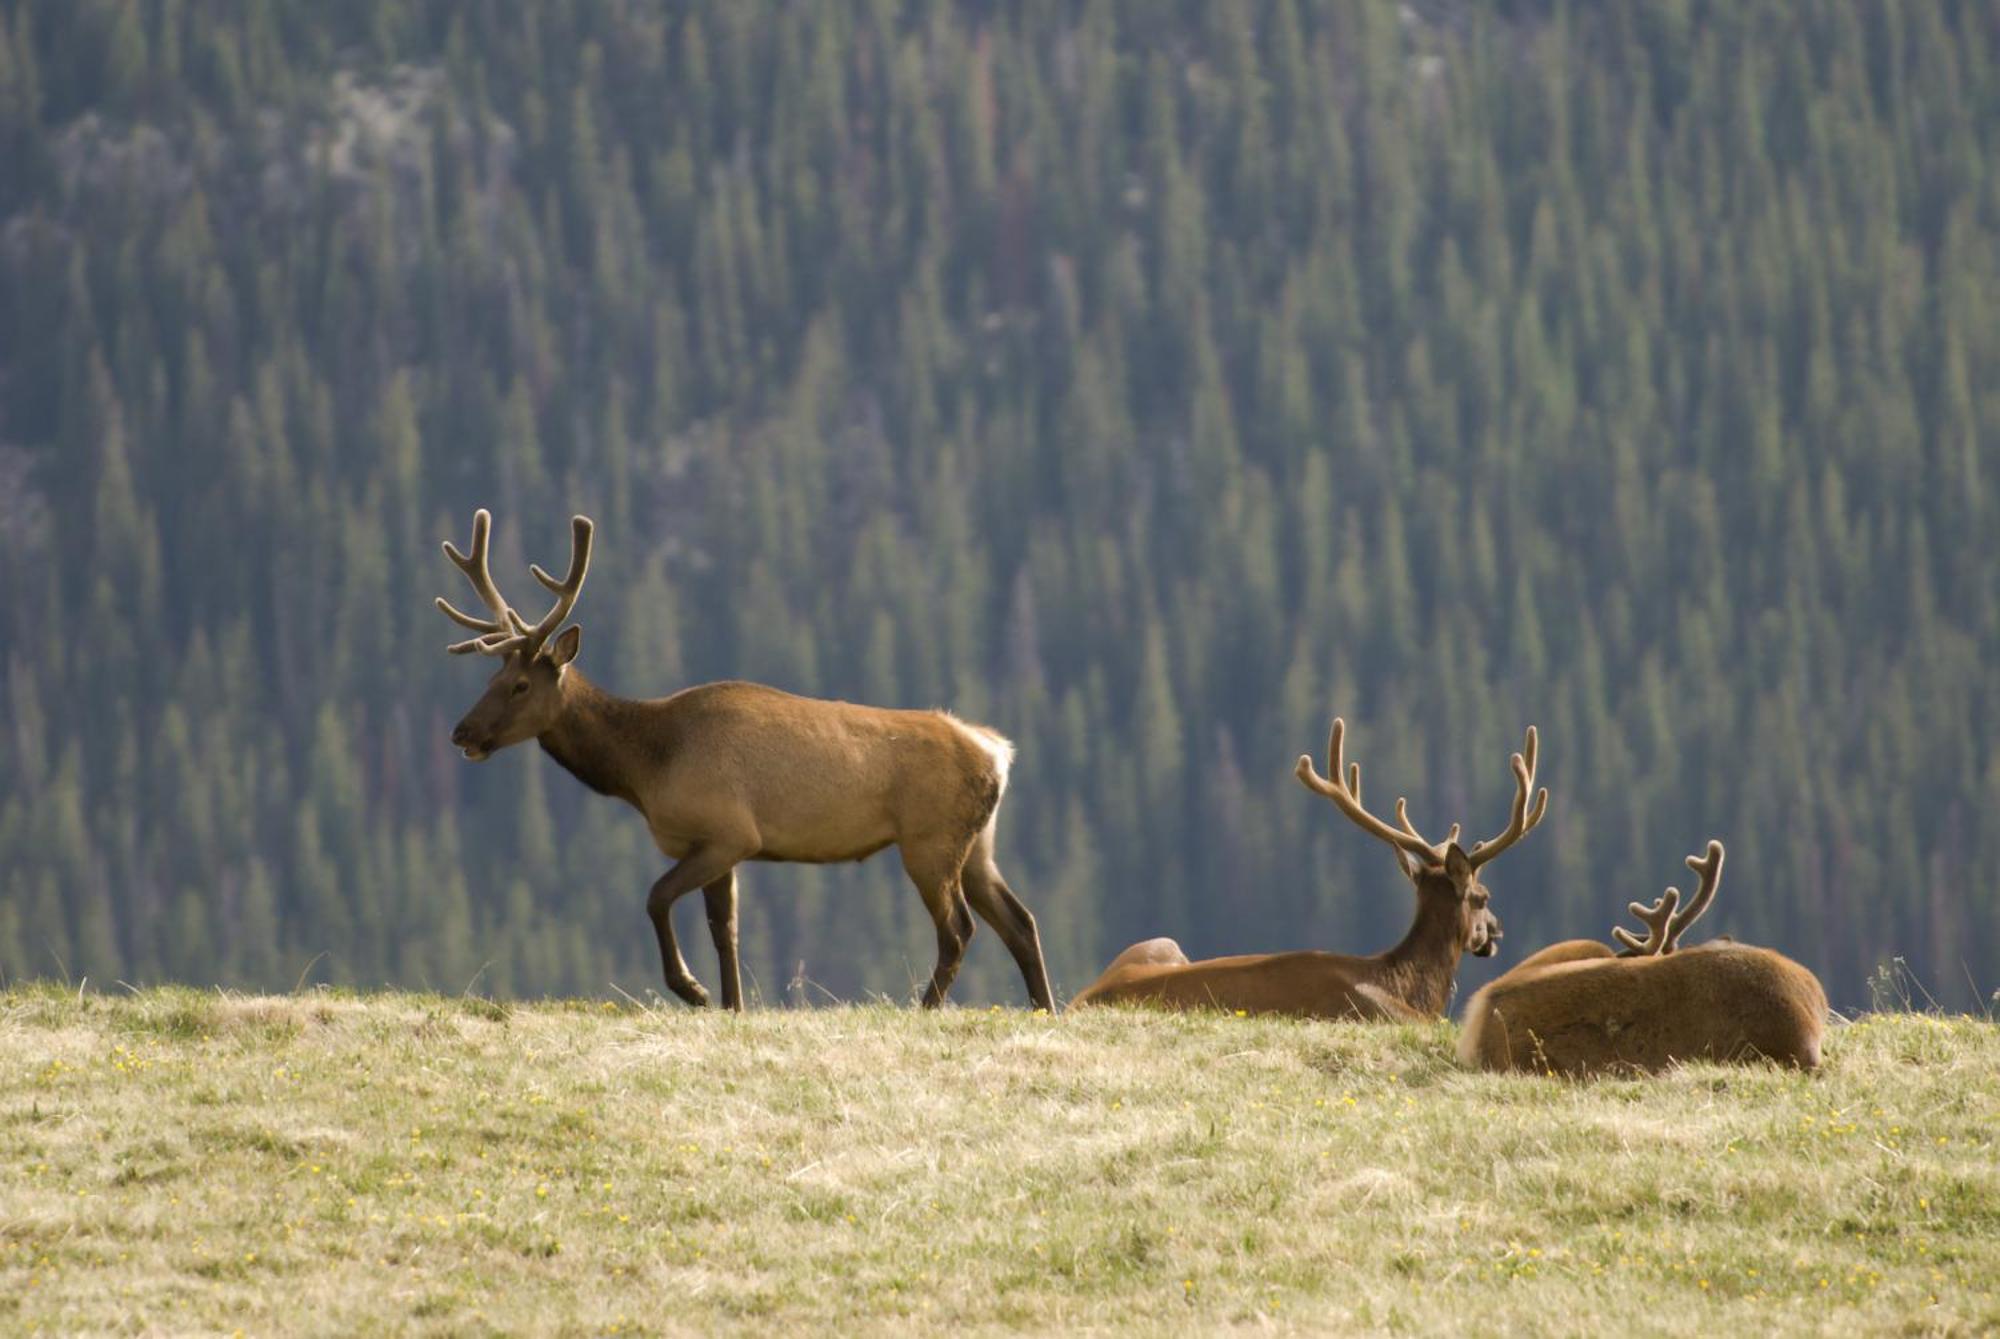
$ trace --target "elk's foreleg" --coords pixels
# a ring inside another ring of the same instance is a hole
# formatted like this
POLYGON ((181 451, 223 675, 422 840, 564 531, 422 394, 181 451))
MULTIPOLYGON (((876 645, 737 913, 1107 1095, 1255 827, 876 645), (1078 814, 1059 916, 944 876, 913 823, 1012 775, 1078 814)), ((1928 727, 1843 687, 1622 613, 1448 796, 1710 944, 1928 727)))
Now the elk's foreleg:
POLYGON ((708 1003, 708 994, 689 970, 679 950, 671 921, 672 906, 681 896, 727 877, 741 857, 733 849, 710 845, 694 848, 654 884, 648 896, 647 909, 656 931, 666 986, 690 1005, 701 1007, 708 1003))
POLYGON ((738 904, 736 875, 734 869, 703 887, 708 923, 718 960, 723 1008, 739 1012, 743 1009, 738 948, 738 904))

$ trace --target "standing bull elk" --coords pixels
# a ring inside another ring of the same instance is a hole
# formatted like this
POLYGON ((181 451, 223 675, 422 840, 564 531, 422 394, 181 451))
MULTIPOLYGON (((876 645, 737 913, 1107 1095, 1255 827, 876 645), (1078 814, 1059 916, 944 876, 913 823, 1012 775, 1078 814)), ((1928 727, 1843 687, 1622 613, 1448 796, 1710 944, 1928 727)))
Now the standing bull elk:
POLYGON ((1539 737, 1529 726, 1523 751, 1511 757, 1517 787, 1508 826, 1497 836, 1465 850, 1458 843, 1460 827, 1454 823, 1444 844, 1431 844, 1410 824, 1405 800, 1397 800, 1395 827, 1362 808, 1360 764, 1343 767, 1344 720, 1335 718, 1328 742, 1330 779, 1317 774, 1309 757, 1301 756, 1294 770, 1303 784, 1326 797, 1359 828, 1393 847, 1417 894, 1417 917, 1402 941, 1384 954, 1354 956, 1312 951, 1230 957, 1191 962, 1171 938, 1136 944, 1115 958, 1098 980, 1074 998, 1073 1006, 1128 1003, 1175 1009, 1215 1009, 1324 1018, 1414 1020, 1440 1017, 1449 1002, 1461 953, 1492 956, 1502 933, 1478 871, 1539 824, 1547 809, 1547 791, 1534 792, 1539 737))
POLYGON ((1818 1066, 1828 1005, 1821 984, 1807 968, 1771 950, 1721 940, 1681 950, 1680 937, 1709 907, 1719 887, 1725 848, 1711 839, 1703 855, 1686 858, 1700 883, 1684 908, 1677 888, 1669 888, 1650 906, 1632 902, 1629 909, 1649 930, 1643 940, 1621 927, 1612 930, 1622 952, 1591 940, 1568 940, 1541 950, 1473 995, 1458 1047, 1462 1063, 1491 1070, 1524 1070, 1580 1076, 1615 1070, 1657 1071, 1680 1061, 1766 1059, 1808 1070, 1818 1066))
POLYGON ((501 661, 483 695, 453 730, 452 741, 474 762, 529 738, 591 790, 623 800, 641 812, 660 851, 676 863, 653 885, 647 903, 669 989, 694 1006, 709 1000, 678 952, 670 914, 676 900, 700 888, 719 961, 724 1007, 741 1010, 735 866, 745 861, 855 862, 894 844, 937 929, 938 960, 921 1001, 937 1007, 954 981, 978 915, 992 925, 1013 955, 1036 1007, 1054 1008, 1035 920, 1005 882, 994 860, 995 825, 1014 750, 1003 736, 940 711, 893 710, 801 697, 747 682, 717 682, 647 701, 618 698, 596 687, 575 666, 581 627, 558 630, 573 608, 587 572, 594 528, 588 517, 573 517, 570 569, 561 581, 534 565, 530 573, 556 597, 548 613, 531 626, 503 599, 488 569, 489 514, 475 513, 470 554, 442 546, 492 615, 472 617, 438 598, 437 608, 476 635, 449 647, 452 654, 483 653, 501 661))

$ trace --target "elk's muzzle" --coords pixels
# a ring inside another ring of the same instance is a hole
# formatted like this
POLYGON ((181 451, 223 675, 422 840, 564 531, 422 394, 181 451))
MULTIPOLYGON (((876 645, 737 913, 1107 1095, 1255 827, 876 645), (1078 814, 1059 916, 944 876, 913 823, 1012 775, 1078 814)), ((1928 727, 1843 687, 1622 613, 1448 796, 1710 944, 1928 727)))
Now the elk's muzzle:
POLYGON ((491 753, 490 742, 475 742, 475 734, 467 722, 461 721, 452 732, 451 743, 460 749, 469 761, 484 761, 491 753))

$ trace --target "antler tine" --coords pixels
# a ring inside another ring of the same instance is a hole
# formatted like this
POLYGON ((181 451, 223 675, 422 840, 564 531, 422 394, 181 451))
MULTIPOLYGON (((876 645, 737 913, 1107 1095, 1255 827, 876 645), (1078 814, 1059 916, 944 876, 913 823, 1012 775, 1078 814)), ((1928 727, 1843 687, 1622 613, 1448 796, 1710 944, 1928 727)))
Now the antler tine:
MULTIPOLYGON (((1396 816, 1399 827, 1410 836, 1422 842, 1435 853, 1440 847, 1429 842, 1414 826, 1407 813, 1407 797, 1399 797, 1396 804, 1396 816)), ((1446 842, 1453 842, 1457 840, 1460 830, 1459 825, 1453 824, 1446 842)))
POLYGON ((1628 905, 1629 912, 1648 927, 1648 936, 1643 942, 1620 925, 1612 929, 1612 937, 1627 950, 1622 956, 1656 956, 1668 951, 1671 941, 1671 921, 1680 897, 1679 889, 1670 887, 1649 907, 1635 901, 1628 905))
POLYGON ((516 636, 502 633, 494 633, 481 637, 477 637, 448 645, 447 651, 452 654, 465 654, 475 652, 490 654, 503 654, 521 639, 516 636))
POLYGON ((581 514, 572 517, 572 551, 567 575, 559 582, 538 565, 530 564, 531 576, 556 595, 555 603, 537 624, 530 628, 523 625, 522 634, 530 647, 537 648, 565 621, 574 606, 587 573, 591 553, 594 529, 593 522, 581 514))
POLYGON ((1671 919, 1667 926, 1663 953, 1673 953, 1677 948, 1680 935, 1705 913, 1718 888, 1724 857, 1724 846, 1717 840, 1711 839, 1703 856, 1687 856, 1685 864, 1699 876, 1698 888, 1685 909, 1671 919))
POLYGON ((433 602, 438 609, 456 622, 475 631, 488 632, 496 630, 496 625, 493 621, 480 619, 466 614, 458 610, 442 597, 436 597, 433 602))
POLYGON ((1295 774, 1304 785, 1329 799, 1358 826, 1376 838, 1420 856, 1428 863, 1434 864, 1438 858, 1434 849, 1412 830, 1400 831, 1367 812, 1360 803, 1360 772, 1358 763, 1347 766, 1348 780, 1344 785, 1339 779, 1343 771, 1344 719, 1336 717, 1331 728, 1328 746, 1328 760, 1332 781, 1316 772, 1309 755, 1301 755, 1295 766, 1295 774))
POLYGON ((1534 784, 1538 757, 1538 730, 1531 724, 1527 729, 1523 751, 1511 755, 1511 766, 1517 782, 1517 792, 1512 804, 1508 827, 1497 837, 1475 843, 1470 853, 1470 861, 1475 869, 1502 853, 1539 824, 1546 813, 1548 793, 1545 787, 1536 794, 1532 808, 1528 799, 1535 790, 1534 784))
POLYGON ((482 619, 459 610, 440 596, 434 602, 438 609, 460 625, 482 635, 450 645, 447 649, 455 655, 474 651, 495 654, 525 630, 525 626, 497 589, 490 572, 489 555, 491 515, 485 508, 475 511, 470 553, 463 553, 448 539, 442 546, 447 559, 464 575, 474 591, 495 617, 482 619))

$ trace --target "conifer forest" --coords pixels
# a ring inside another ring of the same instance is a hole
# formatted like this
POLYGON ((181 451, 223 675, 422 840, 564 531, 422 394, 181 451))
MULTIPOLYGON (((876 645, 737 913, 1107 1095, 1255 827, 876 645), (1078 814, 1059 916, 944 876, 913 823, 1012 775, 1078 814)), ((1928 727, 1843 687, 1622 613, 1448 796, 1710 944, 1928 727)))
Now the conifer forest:
MULTIPOLYGON (((642 698, 725 677, 886 706, 945 707, 1016 741, 998 848, 1067 996, 1132 940, 1170 933, 1195 955, 1307 947, 1374 951, 1403 933, 1412 898, 1392 858, 1292 776, 1340 713, 1379 812, 1402 793, 1424 831, 1505 825, 1523 727, 1538 725, 1549 817, 1490 878, 1507 940, 1462 990, 1552 938, 1600 936, 1716 836, 1731 853, 1712 928, 1795 956, 1849 1009, 1882 996, 1991 1009, 2000 957, 2000 6, 1974 0, 1510 0, 1031 0, 643 1, 0 0, 0 978, 284 989, 319 982, 517 995, 647 993, 660 983, 645 894, 666 865, 635 813, 580 786, 529 744, 471 766, 447 738, 493 664, 444 654, 464 584, 438 550, 490 506, 499 582, 535 599, 526 564, 562 571, 574 511, 597 521, 579 664, 607 690, 642 698)), ((855 866, 745 865, 741 941, 752 997, 767 1006, 913 994, 934 956, 925 909, 889 853, 855 866)), ((1020 1003, 1020 978, 995 934, 977 934, 955 1001, 1020 1003)), ((693 898, 681 936, 711 986, 715 970, 693 898)))

